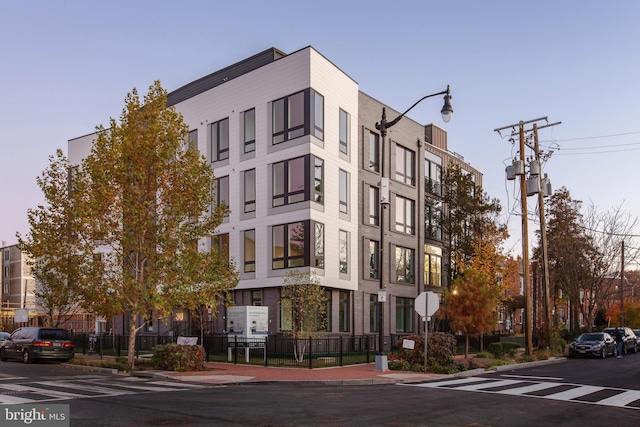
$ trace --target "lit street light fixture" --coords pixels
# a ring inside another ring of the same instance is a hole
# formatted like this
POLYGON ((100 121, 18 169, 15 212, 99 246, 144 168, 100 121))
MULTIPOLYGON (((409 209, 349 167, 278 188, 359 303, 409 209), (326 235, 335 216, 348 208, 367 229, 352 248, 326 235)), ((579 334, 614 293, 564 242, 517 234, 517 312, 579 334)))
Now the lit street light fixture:
POLYGON ((383 106, 381 121, 375 125, 381 136, 381 169, 380 192, 380 230, 379 253, 379 281, 378 304, 378 330, 379 334, 378 353, 376 354, 375 371, 384 371, 388 370, 388 360, 384 350, 384 316, 383 311, 386 298, 386 289, 383 280, 384 252, 384 211, 390 203, 389 194, 389 178, 384 178, 385 148, 385 138, 387 133, 387 129, 395 125, 411 110, 422 101, 433 96, 444 95, 444 104, 441 111, 443 122, 448 123, 453 113, 453 109, 450 102, 451 98, 450 91, 450 86, 448 85, 446 90, 440 92, 425 96, 416 102, 403 113, 390 122, 386 121, 386 108, 383 106))

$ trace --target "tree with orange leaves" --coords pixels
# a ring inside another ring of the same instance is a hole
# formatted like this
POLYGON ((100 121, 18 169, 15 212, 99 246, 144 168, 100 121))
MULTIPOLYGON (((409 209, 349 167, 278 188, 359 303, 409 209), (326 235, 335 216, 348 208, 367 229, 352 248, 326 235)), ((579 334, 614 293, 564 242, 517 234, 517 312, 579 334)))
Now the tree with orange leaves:
POLYGON ((496 308, 499 296, 498 289, 490 280, 487 274, 474 268, 468 268, 458 275, 454 281, 451 289, 445 293, 445 311, 451 323, 452 329, 465 335, 465 358, 468 357, 469 336, 490 332, 496 323, 497 317, 496 308))

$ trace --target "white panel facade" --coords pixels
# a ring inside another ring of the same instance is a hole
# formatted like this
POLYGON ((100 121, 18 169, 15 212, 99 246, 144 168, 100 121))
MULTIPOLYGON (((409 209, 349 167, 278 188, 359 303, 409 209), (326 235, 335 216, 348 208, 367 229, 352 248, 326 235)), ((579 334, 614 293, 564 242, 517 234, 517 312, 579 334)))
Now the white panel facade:
MULTIPOLYGON (((216 177, 229 176, 229 219, 218 228, 220 234, 229 233, 230 254, 242 274, 243 268, 243 231, 255 229, 256 247, 255 273, 243 274, 237 289, 251 289, 280 286, 287 269, 271 270, 271 226, 309 219, 325 224, 325 269, 315 269, 323 286, 357 290, 357 113, 358 91, 357 84, 313 49, 306 48, 175 105, 192 131, 198 129, 198 148, 207 158, 211 158, 209 124, 229 118, 229 161, 212 163, 216 177), (321 210, 311 207, 309 201, 291 205, 275 214, 269 212, 271 204, 271 164, 310 153, 324 160, 325 203, 321 210), (297 138, 293 146, 283 142, 282 147, 271 146, 271 102, 310 87, 324 96, 324 142, 308 135, 297 138), (243 202, 242 172, 251 169, 256 170, 256 218, 242 220, 243 202), (255 107, 256 137, 255 156, 242 155, 242 113, 255 107), (350 163, 339 158, 339 107, 352 115, 350 126, 351 136, 350 163), (339 220, 338 181, 339 168, 350 173, 350 221, 339 220), (340 278, 337 245, 339 228, 350 232, 349 279, 340 278)), ((202 240, 201 245, 208 247, 210 240, 202 240)))

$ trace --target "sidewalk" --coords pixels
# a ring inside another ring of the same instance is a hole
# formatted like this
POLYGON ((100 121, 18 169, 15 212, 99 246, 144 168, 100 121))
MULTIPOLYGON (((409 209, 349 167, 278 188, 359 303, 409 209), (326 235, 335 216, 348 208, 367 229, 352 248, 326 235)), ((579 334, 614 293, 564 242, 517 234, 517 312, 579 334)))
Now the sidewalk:
POLYGON ((145 371, 134 373, 138 375, 168 378, 176 381, 215 384, 268 383, 312 383, 328 385, 341 385, 390 384, 400 382, 421 382, 434 380, 447 376, 439 374, 395 371, 374 371, 375 363, 338 367, 316 368, 312 369, 298 368, 267 367, 251 365, 206 362, 207 371, 189 372, 173 372, 145 371))
POLYGON ((347 366, 309 369, 297 368, 268 367, 240 364, 209 362, 205 363, 208 370, 195 372, 137 371, 133 375, 138 376, 169 379, 183 382, 228 385, 247 383, 302 383, 324 385, 359 385, 427 382, 449 377, 468 377, 493 372, 501 372, 566 361, 565 357, 538 361, 499 366, 488 370, 480 368, 449 375, 445 374, 423 373, 400 371, 376 371, 374 363, 347 366))

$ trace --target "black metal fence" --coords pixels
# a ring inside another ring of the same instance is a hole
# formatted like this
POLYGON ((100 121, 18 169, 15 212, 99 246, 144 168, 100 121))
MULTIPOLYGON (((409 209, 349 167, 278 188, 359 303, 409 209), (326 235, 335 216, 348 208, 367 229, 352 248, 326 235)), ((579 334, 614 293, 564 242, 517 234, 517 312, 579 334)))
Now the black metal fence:
MULTIPOLYGON (((297 340, 289 336, 271 335, 256 339, 251 339, 221 334, 219 335, 205 335, 202 342, 209 361, 270 366, 282 366, 308 368, 348 365, 373 362, 378 351, 379 335, 313 337, 297 340)), ((129 344, 129 336, 105 334, 73 334, 76 353, 115 356, 126 356, 129 344)), ((155 346, 176 342, 176 337, 164 335, 138 335, 135 344, 136 357, 150 356, 155 346)), ((469 338, 469 352, 476 352, 487 348, 490 343, 501 340, 499 335, 483 335, 481 344, 478 336, 469 338)), ((384 336, 385 347, 383 351, 387 352, 397 348, 399 342, 406 334, 384 336)), ((458 353, 464 353, 465 336, 456 336, 458 353)))
MULTIPOLYGON (((377 350, 378 337, 374 335, 358 336, 340 336, 312 337, 298 340, 285 336, 266 336, 262 339, 252 339, 223 335, 204 336, 203 343, 207 356, 207 361, 216 361, 271 366, 284 366, 310 368, 345 365, 374 362, 377 350)), ((74 334, 76 353, 115 356, 126 356, 129 344, 129 337, 121 335, 93 334, 74 334)), ((155 335, 136 336, 135 352, 137 357, 152 354, 154 346, 175 342, 175 337, 155 335)), ((398 342, 392 337, 387 337, 385 343, 398 342)))

